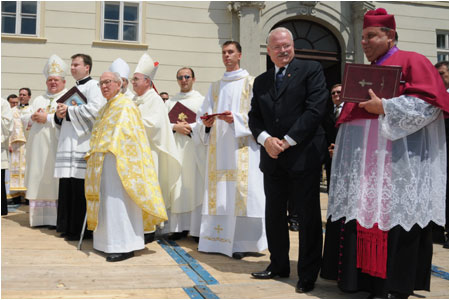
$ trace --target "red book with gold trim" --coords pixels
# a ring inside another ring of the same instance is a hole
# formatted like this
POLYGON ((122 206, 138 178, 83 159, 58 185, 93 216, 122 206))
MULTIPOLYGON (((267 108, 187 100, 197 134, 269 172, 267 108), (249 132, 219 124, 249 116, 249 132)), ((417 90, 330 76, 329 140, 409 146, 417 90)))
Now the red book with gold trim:
POLYGON ((347 63, 345 66, 342 89, 341 96, 341 100, 348 102, 363 102, 371 99, 367 90, 372 89, 375 94, 380 98, 384 98, 389 99, 397 96, 402 72, 401 66, 383 66, 375 65, 355 64, 347 63))
POLYGON ((179 102, 178 101, 170 111, 168 115, 171 123, 175 124, 179 121, 182 122, 184 121, 188 123, 195 123, 196 121, 196 113, 191 110, 181 103, 179 102))

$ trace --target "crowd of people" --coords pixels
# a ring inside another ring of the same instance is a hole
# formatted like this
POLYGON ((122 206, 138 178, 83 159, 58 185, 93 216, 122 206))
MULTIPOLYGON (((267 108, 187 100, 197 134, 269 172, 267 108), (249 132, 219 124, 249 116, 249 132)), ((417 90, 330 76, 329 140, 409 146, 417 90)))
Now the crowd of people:
POLYGON ((313 291, 318 276, 337 281, 339 288, 347 292, 365 290, 375 297, 406 298, 416 290, 429 290, 432 252, 432 223, 448 228, 448 61, 434 66, 423 55, 398 49, 395 18, 382 8, 365 13, 361 42, 367 59, 374 65, 396 65, 402 68, 401 84, 395 98, 381 99, 369 88, 370 100, 358 104, 341 101, 342 84, 336 83, 329 92, 320 62, 295 59, 294 43, 291 31, 282 27, 272 30, 267 37, 267 52, 275 66, 255 78, 239 66, 243 51, 237 41, 227 41, 222 45, 223 77, 212 83, 205 97, 193 88, 196 78, 192 67, 180 67, 175 76, 181 92, 171 97, 165 92, 158 94, 153 83, 159 64, 144 52, 133 73, 123 58, 116 59, 97 81, 90 76, 94 64, 88 54, 76 54, 71 57, 70 71, 87 103, 80 105, 66 100, 68 92, 65 79, 70 67, 59 57, 52 54, 44 68, 47 92, 31 100, 31 91, 26 87, 2 102, 2 215, 7 214, 5 183, 5 170, 9 168, 9 192, 26 192, 31 227, 48 226, 69 241, 93 237, 93 248, 107 254, 106 261, 113 262, 128 259, 155 239, 156 230, 174 240, 190 235, 198 243, 198 251, 220 253, 238 259, 269 249, 270 263, 265 270, 251 273, 256 280, 290 276, 289 230, 298 231, 299 245, 297 293, 313 291), (323 163, 327 171, 329 199, 324 247, 320 201, 320 179, 323 163))

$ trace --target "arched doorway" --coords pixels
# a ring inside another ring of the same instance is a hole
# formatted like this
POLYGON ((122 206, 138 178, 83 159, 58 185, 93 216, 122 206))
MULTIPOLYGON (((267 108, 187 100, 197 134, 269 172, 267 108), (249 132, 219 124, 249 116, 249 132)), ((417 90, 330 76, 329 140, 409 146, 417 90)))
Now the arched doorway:
MULTIPOLYGON (((328 89, 334 84, 341 82, 341 49, 338 41, 331 31, 319 24, 311 21, 305 20, 292 19, 283 21, 275 25, 272 29, 279 27, 284 27, 288 29, 292 32, 294 39, 295 57, 302 59, 307 59, 319 61, 323 68, 327 83, 327 87, 328 89)), ((267 69, 273 67, 273 63, 267 55, 267 69)))

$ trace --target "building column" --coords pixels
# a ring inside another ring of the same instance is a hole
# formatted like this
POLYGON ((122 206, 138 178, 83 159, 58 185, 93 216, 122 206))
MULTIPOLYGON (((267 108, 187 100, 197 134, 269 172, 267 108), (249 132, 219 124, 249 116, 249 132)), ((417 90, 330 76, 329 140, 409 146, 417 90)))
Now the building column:
POLYGON ((354 63, 366 63, 368 62, 364 54, 361 43, 361 39, 362 35, 364 14, 369 10, 375 9, 375 5, 370 1, 357 1, 352 3, 353 29, 353 34, 355 43, 354 48, 354 63))
POLYGON ((260 66, 260 33, 261 35, 260 22, 261 11, 265 6, 264 1, 230 1, 228 6, 229 10, 239 18, 239 36, 238 40, 242 47, 242 51, 241 68, 246 69, 251 75, 256 76, 261 73, 260 66))

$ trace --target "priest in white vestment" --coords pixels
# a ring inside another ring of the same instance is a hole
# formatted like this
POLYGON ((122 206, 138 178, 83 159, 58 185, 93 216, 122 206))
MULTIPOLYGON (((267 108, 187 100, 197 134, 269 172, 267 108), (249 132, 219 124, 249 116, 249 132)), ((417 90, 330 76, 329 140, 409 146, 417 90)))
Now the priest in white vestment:
POLYGON ((21 88, 19 91, 19 98, 20 104, 12 109, 13 117, 13 131, 11 134, 9 142, 10 144, 10 188, 10 192, 13 198, 17 198, 21 196, 25 196, 26 189, 25 184, 26 154, 26 144, 30 127, 30 124, 24 119, 22 117, 31 113, 29 104, 31 96, 31 92, 29 88, 21 88))
POLYGON ((159 63, 153 61, 151 57, 146 53, 140 58, 132 79, 133 88, 136 95, 133 100, 140 110, 152 152, 152 155, 166 207, 170 209, 171 200, 175 192, 176 184, 181 173, 181 165, 177 146, 176 146, 169 120, 167 108, 159 95, 154 88, 153 81, 159 63))
POLYGON ((251 104, 253 79, 246 70, 240 69, 241 47, 237 42, 225 42, 222 48, 222 57, 226 70, 222 79, 212 84, 201 108, 197 115, 224 113, 224 115, 203 120, 198 117, 196 131, 203 143, 208 146, 205 188, 205 192, 200 233, 199 251, 210 252, 218 252, 239 259, 245 256, 249 252, 259 252, 267 249, 267 242, 265 228, 265 199, 263 183, 263 173, 259 170, 260 152, 260 147, 254 139, 248 126, 248 113, 251 104))
POLYGON ((43 72, 46 77, 47 92, 43 95, 36 97, 30 105, 30 113, 23 116, 22 120, 31 125, 31 127, 26 145, 26 160, 25 185, 27 189, 26 197, 29 201, 29 218, 31 227, 47 225, 56 228, 57 214, 57 205, 59 180, 53 176, 58 140, 58 133, 54 121, 54 113, 56 112, 57 100, 68 91, 65 87, 65 76, 68 71, 68 66, 58 55, 52 55, 45 66, 43 72))
MULTIPOLYGON (((103 107, 106 102, 101 93, 97 81, 91 78, 90 73, 92 69, 92 59, 89 55, 83 54, 76 54, 72 56, 71 69, 71 74, 76 81, 76 85, 79 90, 87 99, 87 103, 79 106, 67 105, 59 103, 55 115, 55 121, 60 127, 60 134, 59 138, 55 164, 54 176, 60 179, 58 201, 57 230, 67 240, 79 240, 86 213, 86 202, 84 190, 84 183, 86 168, 86 163, 84 157, 89 148, 89 142, 91 135, 92 127, 99 110, 103 107)), ((84 238, 88 237, 92 234, 88 232, 84 238)))
MULTIPOLYGON (((206 145, 194 142, 194 130, 197 125, 197 122, 190 123, 183 121, 179 121, 171 124, 174 135, 175 141, 179 151, 182 168, 181 175, 178 181, 174 196, 168 210, 169 220, 169 226, 163 232, 172 232, 170 239, 175 240, 186 236, 188 232, 194 237, 198 237, 200 232, 201 213, 204 191, 206 154, 206 145)), ((177 71, 177 82, 180 87, 180 92, 165 102, 169 112, 170 112, 178 102, 194 113, 200 109, 204 101, 204 96, 192 88, 195 81, 195 76, 194 71, 190 68, 184 67, 177 71)))
MULTIPOLYGON (((31 92, 30 88, 26 87, 19 89, 19 105, 13 108, 14 126, 13 132, 10 137, 10 150, 11 154, 10 159, 10 193, 13 198, 15 204, 21 203, 21 198, 25 198, 26 192, 25 181, 26 159, 26 144, 31 126, 23 117, 31 112, 30 102, 31 104, 31 92)), ((29 201, 25 199, 27 203, 29 201)))
POLYGON ((88 229, 94 230, 93 239, 93 248, 108 254, 106 260, 112 262, 124 260, 134 256, 134 251, 144 249, 144 231, 154 231, 155 225, 167 220, 167 216, 151 153, 144 126, 138 109, 132 101, 120 92, 121 80, 119 73, 104 72, 100 79, 100 85, 103 96, 107 99, 107 103, 100 111, 94 126, 90 143, 90 150, 86 156, 87 163, 86 178, 87 220, 88 229))

